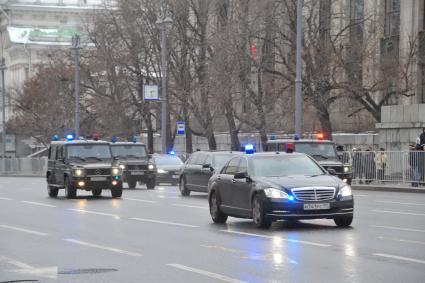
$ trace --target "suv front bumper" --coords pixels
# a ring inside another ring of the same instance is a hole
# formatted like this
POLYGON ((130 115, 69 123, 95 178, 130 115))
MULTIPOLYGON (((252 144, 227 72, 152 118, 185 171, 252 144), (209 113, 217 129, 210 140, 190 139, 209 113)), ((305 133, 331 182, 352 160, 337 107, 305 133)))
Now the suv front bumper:
POLYGON ((154 171, 136 170, 125 170, 123 176, 123 181, 125 182, 129 180, 133 180, 145 182, 150 179, 155 178, 155 173, 154 171))
POLYGON ((85 190, 102 189, 108 189, 117 188, 121 186, 122 186, 122 182, 121 178, 117 180, 109 175, 105 180, 94 180, 90 177, 73 178, 72 183, 73 186, 77 189, 85 190), (84 182, 84 185, 81 185, 81 182, 84 182))

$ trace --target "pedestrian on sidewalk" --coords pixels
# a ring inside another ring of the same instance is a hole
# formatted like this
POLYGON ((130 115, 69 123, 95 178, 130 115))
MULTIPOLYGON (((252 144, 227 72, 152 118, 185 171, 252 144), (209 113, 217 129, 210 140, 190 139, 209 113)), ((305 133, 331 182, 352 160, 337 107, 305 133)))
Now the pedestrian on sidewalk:
POLYGON ((364 158, 364 166, 366 169, 365 179, 366 178, 365 182, 366 184, 370 184, 376 177, 376 171, 375 158, 375 154, 370 147, 366 151, 364 158))
POLYGON ((411 175, 412 187, 418 187, 423 177, 424 161, 425 160, 424 156, 425 152, 424 153, 423 148, 420 143, 420 138, 417 138, 415 144, 410 146, 409 159, 409 163, 411 170, 411 175))
POLYGON ((374 160, 375 162, 378 176, 378 180, 382 183, 384 181, 385 177, 385 169, 388 163, 388 160, 387 155, 384 148, 380 148, 380 150, 376 155, 374 160))
MULTIPOLYGON (((421 150, 425 150, 425 128, 423 128, 423 132, 420 135, 419 140, 420 138, 419 142, 419 145, 422 147, 421 150)), ((418 142, 417 143, 418 145, 418 142)))
POLYGON ((362 160, 362 156, 361 149, 359 148, 353 148, 353 178, 358 180, 361 185, 364 182, 362 181, 363 175, 362 160))

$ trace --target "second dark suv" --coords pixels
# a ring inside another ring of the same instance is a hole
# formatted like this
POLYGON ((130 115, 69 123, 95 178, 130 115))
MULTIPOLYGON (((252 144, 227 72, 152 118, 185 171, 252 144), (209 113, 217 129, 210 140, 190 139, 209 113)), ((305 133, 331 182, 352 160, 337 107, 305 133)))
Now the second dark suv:
POLYGON ((191 191, 202 192, 208 193, 208 181, 215 171, 219 171, 222 167, 231 157, 243 154, 240 152, 228 152, 224 151, 212 152, 202 151, 198 151, 193 153, 190 157, 185 163, 181 172, 179 182, 179 189, 182 196, 189 196, 191 191))
POLYGON ((144 144, 135 142, 116 142, 111 144, 112 153, 115 159, 119 161, 120 167, 124 170, 123 175, 123 182, 127 182, 130 189, 135 189, 137 182, 146 184, 147 189, 155 189, 156 180, 155 165, 149 161, 149 156, 147 153, 146 147, 144 144))

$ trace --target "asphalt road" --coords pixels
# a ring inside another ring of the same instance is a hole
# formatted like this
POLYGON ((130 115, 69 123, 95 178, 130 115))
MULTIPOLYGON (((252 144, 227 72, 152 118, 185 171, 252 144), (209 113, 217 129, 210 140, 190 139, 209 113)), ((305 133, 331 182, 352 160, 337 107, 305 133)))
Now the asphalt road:
POLYGON ((283 221, 274 224, 270 230, 257 230, 250 220, 229 218, 227 225, 214 225, 209 215, 206 195, 196 193, 186 199, 180 196, 176 187, 161 186, 154 191, 148 191, 141 187, 136 190, 125 190, 122 199, 111 199, 107 190, 102 198, 92 198, 88 192, 81 192, 76 200, 65 200, 63 190, 57 199, 48 199, 44 178, 12 178, 0 177, 0 282, 25 282, 16 280, 36 280, 42 282, 232 282, 425 282, 425 194, 362 191, 355 191, 355 216, 352 228, 345 229, 337 228, 331 220, 304 221, 292 224, 283 221))

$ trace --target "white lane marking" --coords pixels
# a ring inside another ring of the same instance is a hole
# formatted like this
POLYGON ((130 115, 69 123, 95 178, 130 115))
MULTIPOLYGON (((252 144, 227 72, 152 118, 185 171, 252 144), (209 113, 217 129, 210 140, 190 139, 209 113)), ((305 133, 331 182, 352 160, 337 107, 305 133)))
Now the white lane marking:
POLYGON ((354 194, 356 193, 352 194, 355 196, 353 197, 369 197, 369 195, 359 194, 354 194))
POLYGON ((40 236, 46 236, 49 234, 45 233, 36 231, 22 228, 13 226, 0 224, 0 227, 3 228, 18 231, 27 233, 40 236))
POLYGON ((200 206, 187 205, 181 204, 173 204, 173 206, 182 207, 192 208, 203 209, 208 209, 206 210, 210 209, 208 207, 200 206))
POLYGON ((136 257, 141 256, 141 254, 133 252, 123 250, 116 248, 94 244, 86 242, 68 238, 62 240, 76 244, 89 247, 101 249, 113 252, 127 255, 136 257))
POLYGON ((32 266, 14 259, 2 256, 0 256, 0 262, 5 262, 21 269, 17 270, 10 270, 13 272, 30 275, 34 275, 39 277, 43 277, 47 278, 56 279, 57 277, 58 272, 58 268, 56 267, 36 268, 32 266))
POLYGON ((135 201, 139 202, 152 203, 157 203, 157 201, 153 201, 140 199, 128 198, 122 198, 125 200, 135 201))
POLYGON ((404 231, 415 232, 425 233, 425 230, 414 229, 410 228, 397 227, 389 226, 384 226, 372 225, 371 227, 387 229, 396 230, 404 231))
POLYGON ((376 238, 382 240, 383 239, 395 241, 399 242, 412 244, 425 245, 425 242, 419 241, 410 240, 395 238, 386 237, 382 236, 379 236, 376 238))
POLYGON ((396 211, 380 210, 372 210, 373 212, 384 213, 397 214, 404 215, 421 216, 425 216, 425 214, 421 213, 406 212, 400 211, 396 211))
POLYGON ((4 197, 0 197, 0 200, 5 200, 10 201, 14 199, 4 197))
POLYGON ((131 218, 129 219, 138 221, 154 223, 163 224, 177 226, 192 228, 198 228, 199 226, 192 225, 179 223, 163 221, 151 219, 137 218, 131 218))
POLYGON ((168 266, 187 271, 195 273, 206 276, 211 278, 220 280, 225 282, 234 283, 246 283, 246 282, 219 274, 208 271, 195 268, 179 264, 167 264, 168 266))
POLYGON ((414 203, 404 202, 388 201, 382 201, 379 200, 375 202, 380 203, 395 204, 408 205, 421 206, 425 206, 425 204, 421 203, 414 203))
POLYGON ((25 203, 39 206, 50 207, 57 207, 57 206, 44 203, 35 202, 29 201, 22 201, 20 202, 25 203))
POLYGON ((71 211, 75 211, 77 212, 91 214, 105 216, 114 217, 116 219, 120 219, 120 217, 119 215, 106 213, 93 211, 86 210, 80 209, 75 209, 69 208, 67 209, 71 211))
POLYGON ((405 257, 401 256, 392 255, 388 254, 378 253, 373 253, 373 255, 381 257, 389 258, 393 259, 397 259, 398 260, 411 262, 425 264, 425 260, 418 259, 405 257))
POLYGON ((297 243, 315 246, 322 247, 331 247, 331 245, 327 244, 320 243, 293 239, 284 238, 273 236, 258 234, 242 232, 230 230, 220 230, 220 231, 228 233, 238 234, 241 235, 258 237, 270 239, 278 239, 283 241, 297 243))

